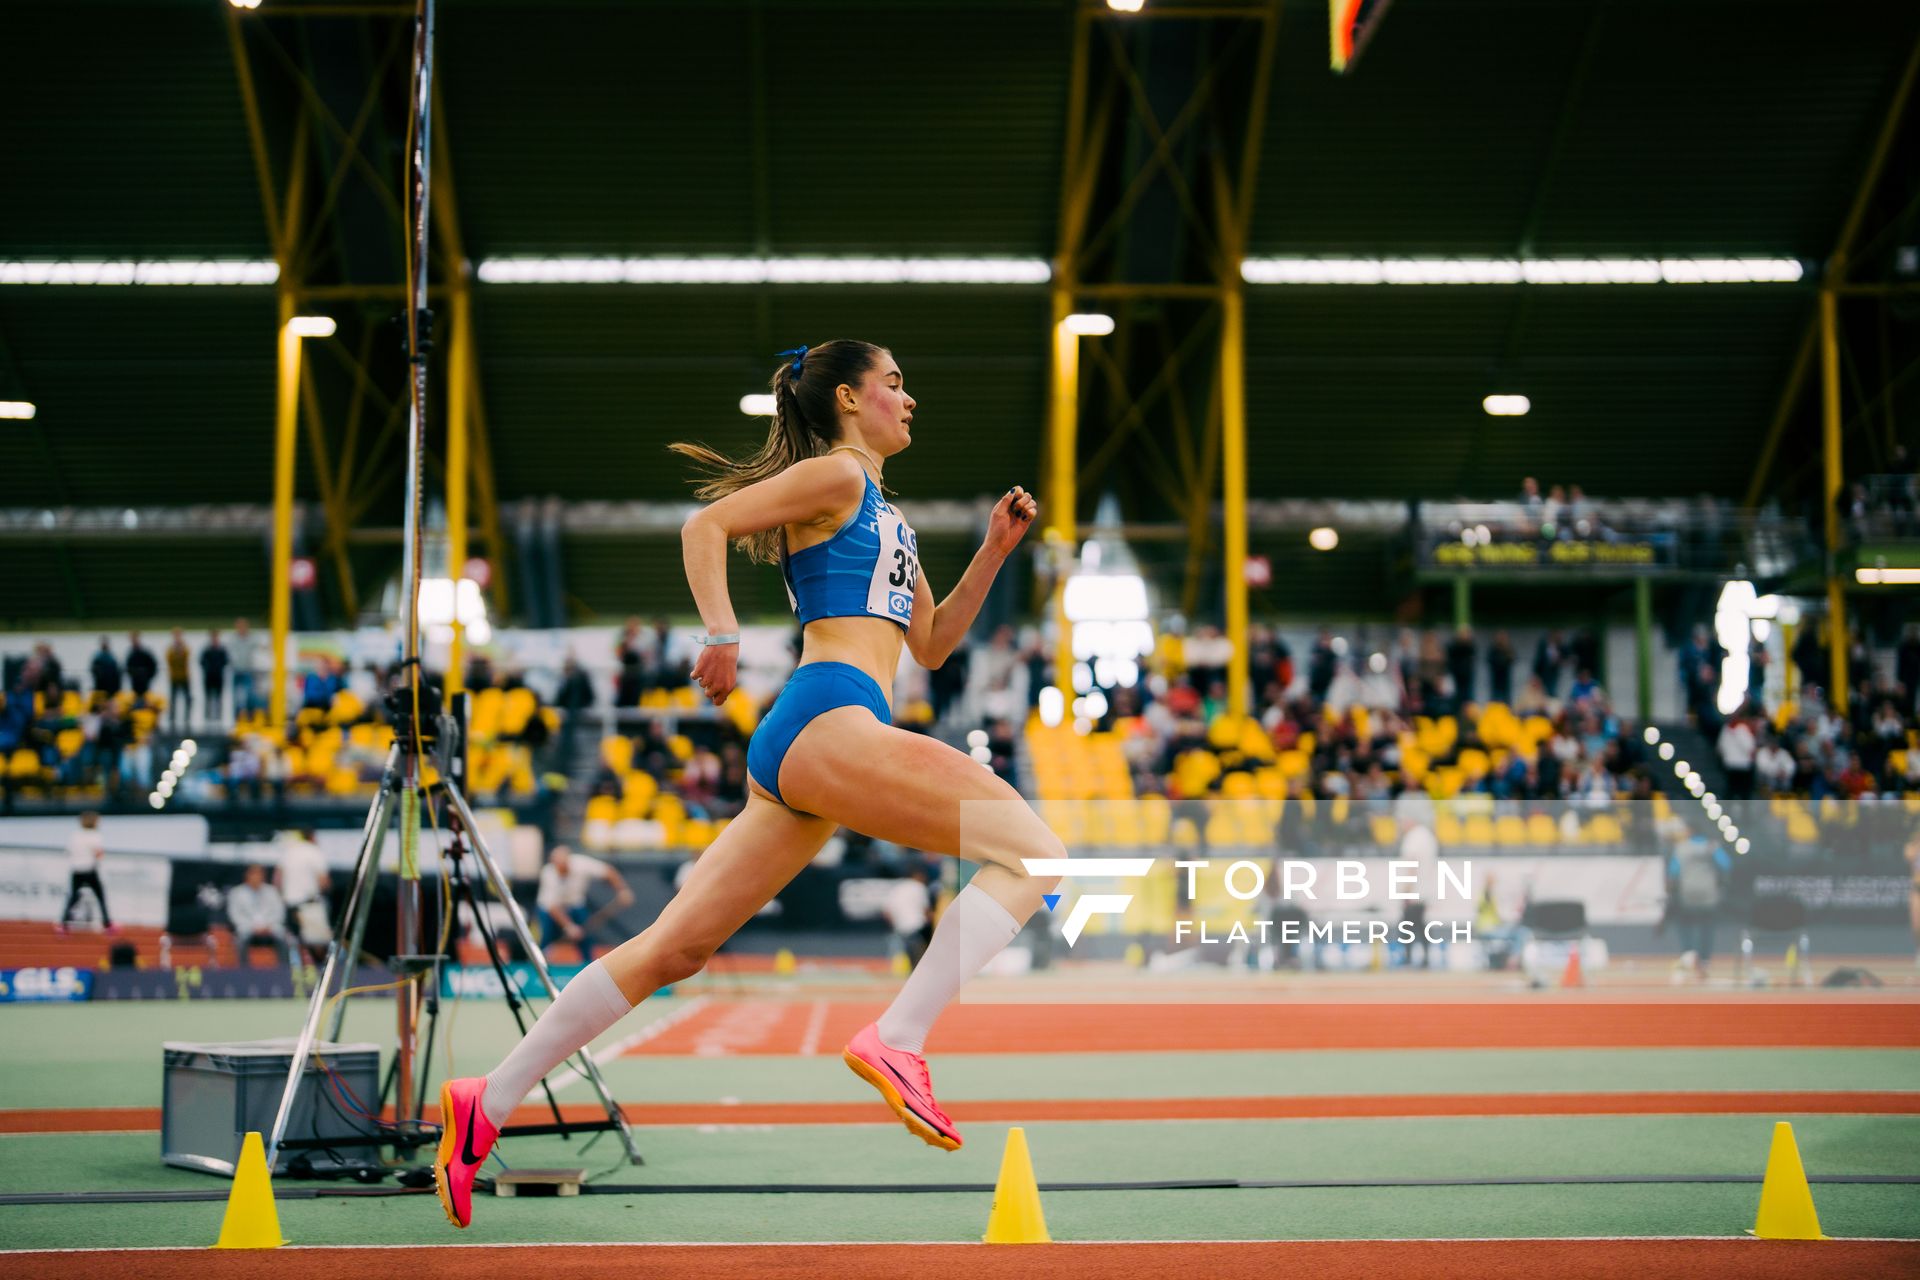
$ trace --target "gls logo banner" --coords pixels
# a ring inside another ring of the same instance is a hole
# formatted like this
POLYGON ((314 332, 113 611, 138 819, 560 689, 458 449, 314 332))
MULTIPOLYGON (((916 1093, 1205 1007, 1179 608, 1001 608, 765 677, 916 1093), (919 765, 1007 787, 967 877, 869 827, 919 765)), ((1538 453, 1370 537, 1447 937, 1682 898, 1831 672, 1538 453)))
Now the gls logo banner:
MULTIPOLYGON (((1028 873, 1037 877, 1084 878, 1140 878, 1152 871, 1153 858, 1070 858, 1066 859, 1021 859, 1028 873)), ((1063 926, 1062 934, 1070 947, 1074 945, 1090 918, 1097 914, 1123 915, 1133 899, 1132 894, 1084 894, 1077 898, 1063 926)), ((1047 895, 1049 909, 1057 905, 1059 894, 1047 895)))

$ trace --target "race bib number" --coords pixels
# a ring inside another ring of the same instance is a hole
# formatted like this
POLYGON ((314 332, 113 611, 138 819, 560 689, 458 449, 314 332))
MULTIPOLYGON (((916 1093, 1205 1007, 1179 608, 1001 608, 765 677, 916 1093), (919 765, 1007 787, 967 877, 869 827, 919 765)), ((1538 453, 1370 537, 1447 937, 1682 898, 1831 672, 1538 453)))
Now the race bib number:
POLYGON ((869 612, 891 617, 903 623, 910 621, 920 568, 917 553, 917 536, 898 513, 889 506, 881 510, 879 534, 880 549, 870 587, 868 606, 869 612))

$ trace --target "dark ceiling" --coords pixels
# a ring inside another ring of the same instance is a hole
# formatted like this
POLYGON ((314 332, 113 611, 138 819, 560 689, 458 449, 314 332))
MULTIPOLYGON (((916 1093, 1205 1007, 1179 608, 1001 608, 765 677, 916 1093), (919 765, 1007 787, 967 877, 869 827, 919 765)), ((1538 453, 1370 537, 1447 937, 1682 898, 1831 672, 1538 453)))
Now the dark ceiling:
MULTIPOLYGON (((1061 3, 519 3, 441 0, 438 49, 444 123, 468 257, 513 253, 1052 254, 1057 230, 1073 6, 1061 3)), ((1920 5, 1792 0, 1400 0, 1351 76, 1328 73, 1324 6, 1296 0, 1282 11, 1250 250, 1278 254, 1790 254, 1817 262, 1830 251, 1920 27, 1920 5)), ((1259 497, 1501 496, 1529 472, 1603 493, 1740 495, 1814 303, 1808 286, 1249 289, 1250 485, 1259 497), (1526 391, 1535 407, 1525 420, 1488 419, 1478 399, 1493 389, 1526 391)), ((669 498, 687 491, 663 445, 690 436, 737 448, 761 429, 733 405, 764 382, 775 349, 844 334, 891 344, 923 406, 915 448, 888 475, 908 497, 970 497, 1038 478, 1045 405, 1047 297, 1044 288, 663 288, 478 286, 475 296, 480 373, 500 497, 669 498)), ((271 256, 226 22, 219 0, 71 1, 0 9, 0 39, 14 54, 0 88, 1 256, 271 256)), ((37 421, 0 424, 0 507, 269 499, 275 306, 272 289, 0 288, 0 397, 33 399, 37 421)), ((294 59, 379 62, 393 19, 288 18, 298 0, 265 0, 294 59)), ((0 579, 59 581, 2 546, 0 579)), ((399 169, 400 140, 379 126, 368 148, 399 169)), ((65 586, 15 616, 45 616, 73 593, 65 586)))

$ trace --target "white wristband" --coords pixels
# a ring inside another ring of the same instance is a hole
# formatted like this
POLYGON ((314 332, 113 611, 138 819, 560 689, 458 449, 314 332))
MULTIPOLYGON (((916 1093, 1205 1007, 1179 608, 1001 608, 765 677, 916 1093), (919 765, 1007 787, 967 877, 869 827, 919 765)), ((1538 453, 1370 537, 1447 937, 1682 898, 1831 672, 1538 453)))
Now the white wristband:
POLYGON ((737 645, 740 641, 740 633, 735 632, 718 635, 708 635, 697 638, 697 643, 704 647, 727 645, 737 645))

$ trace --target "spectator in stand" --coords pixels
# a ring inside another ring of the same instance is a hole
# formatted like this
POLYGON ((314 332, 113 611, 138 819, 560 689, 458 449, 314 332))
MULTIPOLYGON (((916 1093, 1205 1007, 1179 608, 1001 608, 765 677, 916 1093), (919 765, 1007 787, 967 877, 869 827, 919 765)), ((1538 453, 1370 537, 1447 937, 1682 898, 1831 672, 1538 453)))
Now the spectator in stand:
MULTIPOLYGON (((302 830, 282 836, 274 884, 292 916, 300 943, 311 959, 319 961, 333 938, 329 907, 330 873, 325 856, 314 841, 312 830, 302 830)), ((268 761, 285 758, 276 751, 268 761)))
POLYGON ((1582 628, 1574 632, 1567 644, 1571 667, 1576 673, 1582 668, 1596 674, 1601 671, 1599 634, 1594 628, 1582 628))
POLYGON ((130 646, 125 662, 125 669, 128 685, 137 703, 146 699, 158 671, 158 664, 153 654, 142 645, 139 631, 132 631, 129 636, 130 646))
POLYGON ((152 742, 146 738, 134 737, 132 729, 128 727, 126 744, 121 753, 121 776, 123 784, 139 791, 149 791, 154 785, 155 779, 152 742))
POLYGON ((1487 651, 1487 664, 1489 679, 1489 698, 1491 702, 1512 706, 1513 697, 1512 673, 1515 657, 1511 640, 1506 631, 1497 631, 1487 651))
POLYGON ((1792 653, 1792 659, 1798 671, 1803 688, 1826 690, 1830 680, 1830 653, 1820 634, 1821 627, 1813 618, 1803 620, 1792 653))
POLYGON ((1697 625, 1678 657, 1678 672, 1689 715, 1702 730, 1710 734, 1717 719, 1716 701, 1722 665, 1727 653, 1705 625, 1697 625))
POLYGON ((308 673, 303 683, 303 708, 325 712, 330 710, 334 697, 345 688, 344 665, 339 660, 326 656, 316 658, 313 668, 308 673))
POLYGON ((1569 656, 1563 632, 1555 628, 1543 635, 1536 647, 1532 668, 1534 677, 1539 681, 1542 690, 1548 698, 1557 698, 1562 673, 1568 661, 1569 656))
POLYGON ((600 914, 606 917, 632 904, 634 896, 614 866, 594 857, 573 854, 568 846, 556 845, 541 873, 536 894, 536 906, 543 952, 564 937, 578 946, 584 963, 593 960, 591 934, 597 932, 599 918, 590 915, 587 903, 589 891, 596 881, 610 886, 615 896, 612 905, 600 914))
POLYGON ((183 733, 190 727, 192 697, 191 674, 191 653, 185 642, 182 628, 173 628, 172 641, 165 653, 168 676, 167 717, 169 728, 183 733))
POLYGON ((1523 536, 1532 536, 1538 529, 1543 513, 1543 503, 1537 479, 1531 475, 1523 478, 1518 504, 1521 510, 1521 518, 1516 524, 1516 532, 1523 536))
POLYGON ((1916 705, 1916 697, 1920 697, 1920 624, 1909 623, 1895 653, 1895 679, 1905 696, 1901 709, 1904 714, 1912 715, 1920 710, 1916 705))
POLYGON ((235 718, 250 714, 256 709, 255 676, 258 653, 258 642, 251 632, 249 620, 243 617, 236 620, 232 639, 228 647, 232 673, 232 699, 235 718))
POLYGON ((92 891, 98 904, 102 924, 110 935, 117 935, 120 931, 111 921, 100 873, 104 852, 104 844, 98 833, 99 813, 87 810, 79 815, 79 826, 69 838, 70 889, 55 932, 66 933, 83 889, 92 891))
POLYGON ((928 672, 929 702, 936 723, 943 721, 952 707, 959 701, 967 685, 971 660, 971 645, 962 644, 951 653, 942 665, 928 672))
POLYGON ((119 694, 122 687, 122 667, 111 650, 108 637, 104 635, 100 637, 100 646, 91 660, 90 671, 96 695, 109 700, 119 694))
POLYGON ((1446 663, 1453 682, 1456 707, 1462 709, 1469 703, 1477 701, 1475 672, 1477 657, 1473 632, 1469 626, 1461 625, 1456 631, 1446 648, 1446 663))
POLYGON ((646 643, 643 625, 639 617, 628 617, 614 645, 616 662, 624 666, 630 655, 637 660, 644 660, 646 647, 646 643))
POLYGON ((49 708, 57 707, 65 688, 64 675, 62 665, 49 644, 43 642, 35 645, 33 655, 38 674, 37 690, 46 698, 49 708))
POLYGON ((1227 670, 1234 657, 1232 642, 1215 626, 1208 624, 1197 627, 1185 646, 1185 659, 1188 677, 1196 689, 1209 690, 1217 683, 1225 685, 1227 670))
POLYGON ((1319 632, 1308 660, 1308 689, 1312 701, 1317 704, 1323 703, 1336 675, 1338 656, 1330 629, 1322 627, 1319 632))
POLYGON ((1758 742, 1754 729, 1745 716, 1736 713, 1722 728, 1717 741, 1717 751, 1727 775, 1728 799, 1733 800, 1750 800, 1754 793, 1758 742))
POLYGON ((290 943, 286 925, 286 905, 278 890, 268 882, 266 868, 259 864, 251 864, 245 869, 243 882, 227 892, 225 906, 226 914, 234 935, 237 951, 244 957, 253 947, 266 947, 278 950, 290 943))
POLYGON ((199 655, 199 664, 201 669, 206 723, 218 725, 225 718, 223 701, 227 671, 230 664, 230 654, 223 644, 218 630, 210 630, 208 642, 199 655))
POLYGON ((1574 704, 1582 704, 1600 698, 1604 698, 1604 691, 1589 667, 1581 666, 1576 669, 1574 680, 1569 690, 1568 701, 1574 704))
POLYGON ((1027 668, 1016 646, 1016 636, 1012 627, 1004 625, 996 628, 987 645, 969 662, 967 699, 970 715, 983 719, 1022 719, 1029 704, 1026 682, 1029 677, 1027 668))
POLYGON ((595 699, 592 682, 570 650, 564 659, 559 687, 556 694, 555 705, 562 711, 567 733, 571 734, 575 727, 586 718, 585 714, 595 706, 595 699))
POLYGON ((672 634, 668 619, 656 616, 646 649, 647 688, 673 690, 687 685, 690 676, 691 664, 679 639, 672 634))
POLYGON ((1447 671, 1446 662, 1439 635, 1434 632, 1424 632, 1421 638, 1418 671, 1418 697, 1416 705, 1430 715, 1447 714, 1453 709, 1448 700, 1447 671))
POLYGON ((1793 789, 1796 767, 1792 754, 1785 750, 1775 734, 1767 732, 1764 743, 1756 750, 1754 762, 1755 777, 1764 794, 1785 794, 1793 789))
POLYGON ((625 650, 623 654, 614 689, 614 708, 619 709, 639 707, 646 689, 646 674, 641 655, 636 650, 625 650))

